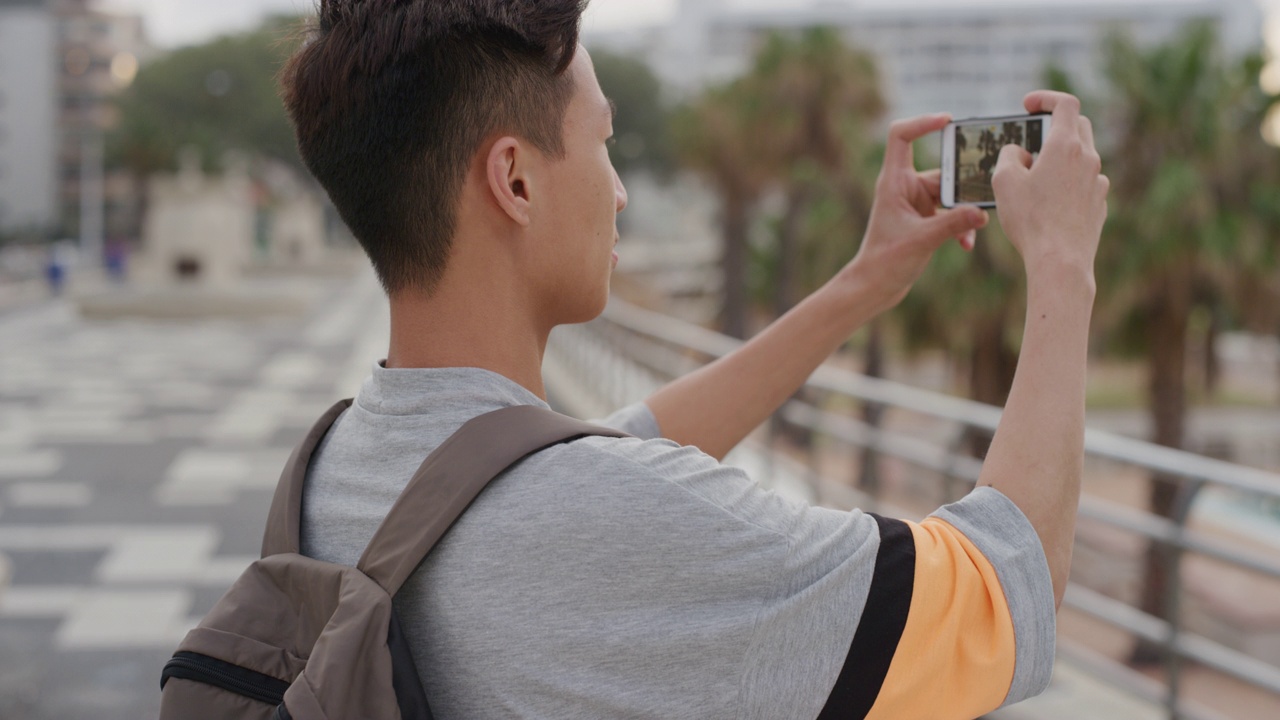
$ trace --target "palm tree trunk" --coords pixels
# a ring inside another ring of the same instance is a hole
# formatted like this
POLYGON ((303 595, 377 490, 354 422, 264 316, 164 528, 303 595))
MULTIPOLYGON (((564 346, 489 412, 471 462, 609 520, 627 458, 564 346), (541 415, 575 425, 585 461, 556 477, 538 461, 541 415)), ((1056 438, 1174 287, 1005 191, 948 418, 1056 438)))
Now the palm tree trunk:
MULTIPOLYGON (((1184 441, 1187 406, 1186 377, 1186 352, 1189 328, 1190 302, 1187 286, 1171 273, 1161 280, 1161 287, 1153 303, 1148 328, 1150 342, 1148 350, 1150 405, 1154 443, 1181 450, 1184 441)), ((1168 573, 1171 548, 1165 543, 1150 541, 1145 556, 1145 581, 1142 586, 1141 610, 1157 618, 1170 619, 1167 598, 1171 578, 1168 573)), ((1179 486, 1178 478, 1154 472, 1150 480, 1149 508, 1155 516, 1171 518, 1179 486)), ((1130 660, 1136 664, 1154 664, 1163 660, 1163 651, 1154 643, 1138 641, 1130 660)))
POLYGON ((774 310, 775 317, 780 317, 790 310, 797 302, 797 293, 798 281, 797 274, 799 263, 801 233, 809 204, 810 191, 806 184, 798 183, 792 187, 788 193, 786 209, 782 221, 778 237, 778 258, 774 310))
POLYGON ((746 280, 749 203, 743 193, 731 190, 725 194, 724 214, 722 226, 722 241, 723 301, 721 322, 723 333, 739 339, 745 339, 747 331, 747 297, 746 280))
MULTIPOLYGON (((884 362, 883 335, 881 320, 877 318, 870 323, 865 351, 864 374, 870 377, 881 378, 884 373, 884 362)), ((873 448, 865 447, 861 456, 858 480, 858 487, 873 498, 877 498, 881 492, 878 469, 878 453, 873 448)), ((862 406, 862 420, 869 428, 876 430, 882 426, 885 408, 883 404, 868 402, 862 406)))
POLYGON ((1212 399, 1216 394, 1220 386, 1222 373, 1218 355, 1218 342, 1223 331, 1223 324, 1220 313, 1215 310, 1211 313, 1209 325, 1206 331, 1203 348, 1204 356, 1204 389, 1206 399, 1212 399))
MULTIPOLYGON (((969 395, 972 400, 1002 408, 1007 402, 1017 365, 1018 354, 1007 346, 1005 335, 1009 319, 1008 304, 1000 303, 975 322, 970 355, 969 395)), ((991 254, 990 245, 985 234, 978 241, 973 250, 973 262, 978 271, 987 276, 998 272, 991 254)), ((967 441, 971 455, 979 459, 985 459, 993 438, 989 431, 971 428, 967 432, 967 441)))
MULTIPOLYGON (((1017 353, 1011 350, 1005 341, 1005 333, 1008 315, 1007 306, 1003 305, 976 323, 970 359, 970 398, 978 402, 1003 407, 1008 399, 1017 365, 1017 353)), ((971 456, 984 460, 994 437, 989 431, 974 428, 969 431, 968 443, 971 456)))

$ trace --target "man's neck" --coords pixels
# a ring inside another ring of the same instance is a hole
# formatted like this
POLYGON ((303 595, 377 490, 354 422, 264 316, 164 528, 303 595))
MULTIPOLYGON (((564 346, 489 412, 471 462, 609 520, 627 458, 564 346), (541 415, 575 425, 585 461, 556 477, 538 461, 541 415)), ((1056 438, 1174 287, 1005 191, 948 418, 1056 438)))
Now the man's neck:
POLYGON ((486 369, 508 378, 546 400, 540 366, 550 330, 539 329, 517 291, 510 287, 489 287, 482 292, 473 287, 447 281, 429 298, 407 294, 391 298, 391 341, 386 364, 388 368, 426 368, 471 367, 486 369))

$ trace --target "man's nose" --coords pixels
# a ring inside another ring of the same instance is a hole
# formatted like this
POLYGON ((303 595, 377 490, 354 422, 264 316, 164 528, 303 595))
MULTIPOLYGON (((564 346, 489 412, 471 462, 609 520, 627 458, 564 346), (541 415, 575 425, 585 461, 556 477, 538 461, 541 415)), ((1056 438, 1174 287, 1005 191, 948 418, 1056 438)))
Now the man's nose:
POLYGON ((614 171, 615 181, 615 189, 617 205, 616 212, 621 213, 626 207, 628 203, 628 194, 616 170, 614 171))

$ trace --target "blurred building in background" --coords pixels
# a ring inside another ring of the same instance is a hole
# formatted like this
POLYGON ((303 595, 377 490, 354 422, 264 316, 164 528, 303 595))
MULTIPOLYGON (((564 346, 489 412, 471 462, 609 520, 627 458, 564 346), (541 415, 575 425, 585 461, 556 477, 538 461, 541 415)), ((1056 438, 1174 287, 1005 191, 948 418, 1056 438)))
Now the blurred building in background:
POLYGON ((763 34, 774 29, 831 26, 841 28, 847 41, 875 55, 892 118, 945 110, 959 117, 1000 114, 1019 109, 1025 92, 1042 85, 1044 69, 1051 64, 1070 72, 1086 92, 1098 85, 1100 46, 1111 29, 1125 30, 1144 43, 1166 39, 1189 21, 1208 20, 1219 25, 1224 46, 1233 51, 1248 51, 1261 46, 1262 11, 1254 0, 975 0, 962 4, 940 0, 815 0, 809 8, 771 9, 769 0, 680 0, 678 11, 668 26, 589 34, 587 44, 638 54, 647 59, 667 86, 684 95, 744 73, 763 34))
POLYGON ((147 40, 140 15, 100 12, 91 0, 0 0, 0 233, 13 234, 91 236, 101 241, 112 212, 119 212, 129 194, 122 181, 105 176, 102 167, 102 136, 117 120, 110 100, 131 83, 140 64, 158 52, 147 40))
POLYGON ((132 83, 140 64, 159 53, 147 40, 141 15, 100 11, 92 0, 45 0, 56 17, 58 32, 58 81, 56 90, 60 109, 57 125, 61 134, 57 156, 59 227, 64 235, 80 236, 83 250, 93 250, 92 246, 101 242, 114 216, 131 211, 132 189, 126 177, 107 177, 103 171, 102 138, 118 121, 112 98, 132 83))
POLYGON ((58 133, 58 30, 55 16, 42 0, 0 0, 0 233, 47 232, 57 221, 58 133))

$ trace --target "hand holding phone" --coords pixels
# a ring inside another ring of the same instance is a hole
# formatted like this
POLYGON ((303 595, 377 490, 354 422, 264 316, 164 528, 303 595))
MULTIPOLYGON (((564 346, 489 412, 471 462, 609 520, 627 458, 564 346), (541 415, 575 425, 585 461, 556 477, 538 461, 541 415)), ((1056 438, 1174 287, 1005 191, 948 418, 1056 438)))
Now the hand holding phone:
POLYGON ((994 191, 1000 200, 1000 220, 1005 233, 1022 256, 1029 275, 1048 269, 1067 269, 1075 274, 1083 270, 1092 279, 1093 263, 1107 211, 1108 179, 1102 173, 1102 162, 1096 149, 1090 120, 1080 114, 1080 103, 1075 97, 1061 92, 1039 91, 1027 96, 1025 103, 1029 112, 1052 111, 1053 127, 1045 136, 1040 155, 1034 161, 1029 151, 1019 146, 1007 146, 1001 150, 993 180, 994 191))
POLYGON ((1052 117, 1046 114, 1035 114, 960 120, 949 123, 943 130, 942 175, 940 193, 942 206, 949 208, 964 204, 990 208, 996 205, 992 182, 1001 149, 1010 144, 1022 146, 1034 157, 1038 154, 1051 125, 1052 117))

